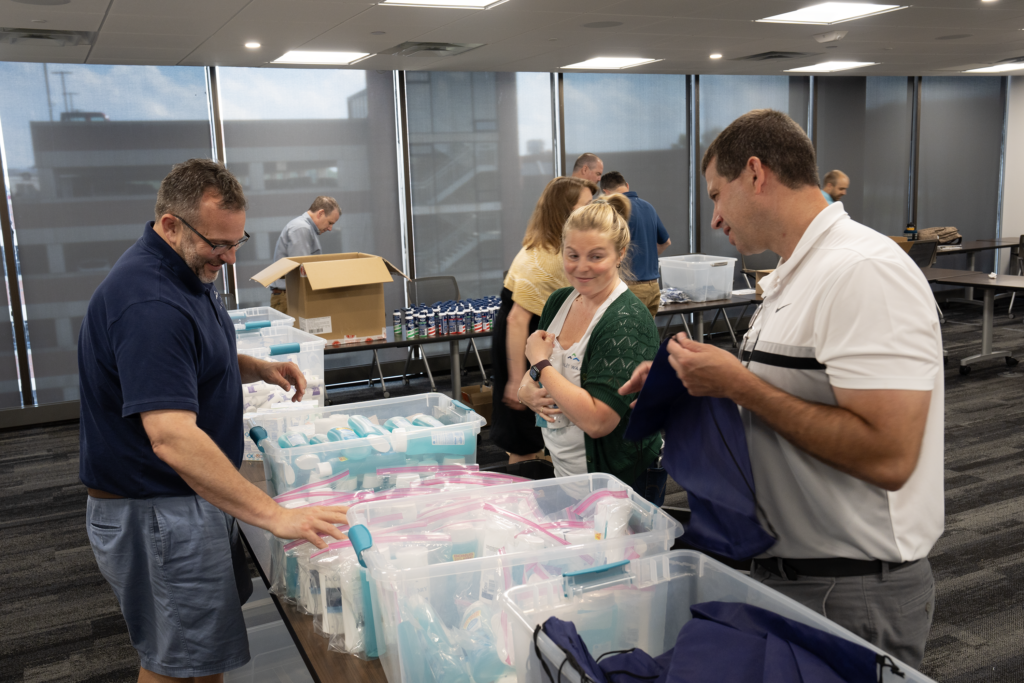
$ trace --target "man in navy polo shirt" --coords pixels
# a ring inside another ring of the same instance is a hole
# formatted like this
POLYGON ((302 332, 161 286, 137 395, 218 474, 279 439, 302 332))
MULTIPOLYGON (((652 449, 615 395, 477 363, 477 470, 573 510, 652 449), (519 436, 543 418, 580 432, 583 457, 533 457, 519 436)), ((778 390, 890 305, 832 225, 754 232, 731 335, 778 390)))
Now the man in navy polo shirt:
POLYGON ((658 257, 671 243, 668 233, 656 211, 652 205, 639 197, 635 191, 631 191, 628 183, 620 172, 610 171, 601 176, 600 186, 606 195, 621 193, 629 198, 632 206, 628 224, 631 235, 631 247, 629 257, 629 266, 635 279, 626 283, 630 290, 646 305, 652 316, 656 315, 660 303, 659 270, 658 257))
POLYGON ((124 253, 92 296, 78 344, 81 404, 81 479, 88 489, 87 530, 100 569, 116 594, 141 663, 139 682, 199 677, 212 681, 250 660, 241 606, 252 592, 235 518, 268 530, 282 538, 304 538, 324 548, 320 533, 342 538, 334 524, 346 523, 345 508, 284 509, 238 473, 243 451, 241 383, 262 380, 297 392, 292 400, 300 400, 306 385, 294 363, 273 363, 237 354, 234 328, 213 284, 223 265, 234 263, 236 250, 249 238, 244 230, 246 201, 240 184, 224 166, 210 160, 194 159, 175 166, 159 187, 154 220, 146 225, 142 237, 124 253))

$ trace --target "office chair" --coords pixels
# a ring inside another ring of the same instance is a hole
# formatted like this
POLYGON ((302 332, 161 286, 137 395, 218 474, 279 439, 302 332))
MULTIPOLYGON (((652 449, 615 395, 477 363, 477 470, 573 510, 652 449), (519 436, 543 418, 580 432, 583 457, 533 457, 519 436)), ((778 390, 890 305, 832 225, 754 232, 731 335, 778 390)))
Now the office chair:
MULTIPOLYGON (((937 257, 939 242, 938 240, 923 240, 909 241, 899 236, 890 236, 908 255, 919 268, 929 268, 933 266, 937 257)), ((945 322, 944 314, 936 299, 935 304, 941 324, 945 322)))
MULTIPOLYGON (((1012 260, 1011 264, 1015 264, 1017 269, 1017 275, 1024 275, 1024 235, 1021 235, 1020 242, 1015 251, 1011 256, 1012 260)), ((1012 319, 1014 317, 1012 311, 1015 302, 1016 292, 1014 292, 1011 297, 1008 313, 1008 317, 1012 319)))
POLYGON ((927 268, 933 265, 937 256, 938 240, 919 240, 911 242, 907 252, 908 255, 919 268, 927 268))
POLYGON ((774 269, 778 267, 780 260, 779 256, 770 251, 766 251, 760 254, 745 256, 747 255, 740 255, 741 265, 741 271, 748 289, 755 287, 751 279, 758 270, 763 270, 774 269))

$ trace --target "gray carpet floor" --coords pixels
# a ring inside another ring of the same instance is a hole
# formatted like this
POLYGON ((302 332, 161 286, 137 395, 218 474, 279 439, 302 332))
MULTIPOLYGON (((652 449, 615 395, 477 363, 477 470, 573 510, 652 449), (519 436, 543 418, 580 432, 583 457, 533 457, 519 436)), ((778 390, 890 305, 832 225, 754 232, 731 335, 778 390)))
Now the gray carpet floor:
MULTIPOLYGON (((944 337, 950 360, 946 375, 946 531, 930 555, 937 581, 937 607, 922 672, 940 682, 1024 681, 1024 370, 990 362, 976 366, 970 375, 961 377, 956 368, 958 359, 976 352, 980 344, 980 309, 964 305, 948 306, 944 337)), ((0 681, 135 681, 138 662, 114 596, 98 572, 85 531, 86 492, 78 479, 78 422, 0 431, 0 681)), ((1024 325, 1001 314, 997 318, 994 343, 1024 349, 1024 325)), ((379 399, 379 390, 362 386, 331 395, 334 402, 379 399)), ((504 461, 504 454, 487 441, 485 432, 478 459, 484 465, 504 461)), ((395 395, 429 390, 424 380, 414 380, 410 386, 388 385, 395 395)), ((671 482, 667 504, 684 504, 686 494, 671 482)), ((1005 313, 1006 302, 999 302, 996 313, 1005 313)), ((438 377, 442 389, 447 378, 438 377)))

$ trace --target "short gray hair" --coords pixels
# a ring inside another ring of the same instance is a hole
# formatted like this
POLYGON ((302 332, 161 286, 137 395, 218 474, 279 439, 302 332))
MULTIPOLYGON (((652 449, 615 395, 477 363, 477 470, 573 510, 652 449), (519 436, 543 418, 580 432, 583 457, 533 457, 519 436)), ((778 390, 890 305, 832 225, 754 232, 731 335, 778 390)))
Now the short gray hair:
POLYGON ((244 211, 247 207, 243 189, 236 177, 221 163, 208 159, 194 158, 173 166, 171 171, 163 180, 159 189, 155 209, 155 215, 157 222, 164 214, 173 214, 192 222, 197 221, 201 202, 204 195, 208 190, 214 190, 220 197, 218 204, 219 208, 231 211, 244 211))
POLYGON ((336 210, 340 213, 341 211, 338 202, 334 198, 326 196, 318 196, 310 206, 309 211, 313 213, 323 210, 327 216, 334 212, 336 210))
POLYGON ((585 167, 593 169, 597 164, 601 162, 600 158, 596 155, 592 153, 583 153, 576 160, 573 167, 573 173, 585 167))

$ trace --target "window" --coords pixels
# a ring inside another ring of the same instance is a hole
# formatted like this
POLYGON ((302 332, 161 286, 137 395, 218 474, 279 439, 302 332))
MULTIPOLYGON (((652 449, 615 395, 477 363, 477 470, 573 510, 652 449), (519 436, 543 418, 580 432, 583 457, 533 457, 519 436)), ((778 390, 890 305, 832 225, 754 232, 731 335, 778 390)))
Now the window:
POLYGON ((141 236, 145 223, 152 220, 156 191, 172 165, 194 157, 211 157, 211 134, 204 69, 189 67, 58 65, 0 62, 0 82, 5 83, 0 108, 25 301, 30 353, 39 405, 78 399, 77 343, 80 326, 93 292, 122 253, 141 236))
POLYGON ((850 176, 850 186, 847 195, 841 201, 852 218, 886 235, 901 235, 907 221, 908 184, 911 147, 913 86, 906 77, 822 77, 817 80, 817 128, 816 139, 820 181, 829 170, 838 169, 850 176))
POLYGON ((639 197, 652 203, 667 228, 673 243, 664 256, 689 253, 689 150, 687 132, 686 75, 626 74, 584 74, 570 73, 564 75, 566 174, 571 173, 572 165, 580 154, 590 152, 598 155, 604 163, 604 171, 619 171, 639 197))
MULTIPOLYGON (((336 198, 343 214, 332 230, 319 236, 322 253, 363 252, 382 256, 401 270, 403 264, 398 196, 393 74, 352 70, 221 68, 217 69, 223 115, 226 164, 241 180, 248 200, 247 229, 252 239, 238 254, 236 269, 239 308, 269 305, 271 292, 249 278, 273 262, 276 242, 285 224, 307 211, 317 195, 336 198)), ((401 277, 384 287, 386 311, 404 307, 405 297, 401 277)), ((339 366, 366 363, 365 354, 342 354, 330 358, 330 365, 339 366)), ((382 356, 397 358, 396 351, 382 356)))
POLYGON ((416 272, 418 277, 447 274, 456 276, 463 299, 499 294, 504 274, 520 247, 529 217, 546 183, 553 177, 550 75, 533 73, 504 73, 410 72, 406 73, 416 272))
MULTIPOLYGON (((973 76, 969 77, 926 77, 922 79, 920 153, 918 192, 918 228, 956 226, 965 241, 994 238, 997 218, 1005 97, 1002 77, 973 76)), ((978 253, 976 269, 987 272, 994 270, 992 251, 978 253)), ((943 268, 966 268, 966 256, 944 256, 939 263, 943 268)))
MULTIPOLYGON (((806 130, 809 96, 809 79, 805 77, 765 76, 703 76, 699 76, 700 102, 700 155, 698 159, 698 172, 705 149, 736 118, 754 109, 769 108, 785 112, 806 130)), ((698 200, 700 201, 699 252, 704 254, 739 257, 736 251, 721 230, 712 230, 711 223, 714 207, 707 195, 706 182, 702 175, 698 200)), ((761 268, 773 268, 779 260, 773 254, 767 253, 744 259, 748 267, 761 268)), ((737 267, 736 287, 746 287, 737 267)))

